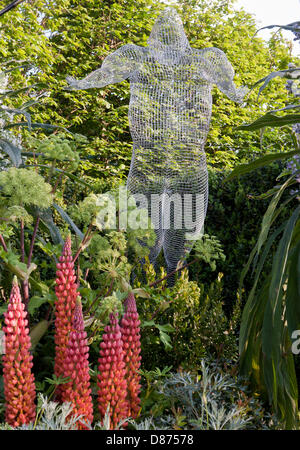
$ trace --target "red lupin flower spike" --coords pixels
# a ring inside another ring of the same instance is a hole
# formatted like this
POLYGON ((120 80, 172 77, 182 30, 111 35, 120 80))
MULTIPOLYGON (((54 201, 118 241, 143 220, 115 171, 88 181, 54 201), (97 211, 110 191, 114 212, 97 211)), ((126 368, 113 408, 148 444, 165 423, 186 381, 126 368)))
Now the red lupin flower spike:
MULTIPOLYGON (((93 406, 91 394, 89 368, 88 355, 89 357, 89 349, 87 339, 87 334, 84 330, 84 325, 80 298, 78 296, 76 303, 73 321, 73 328, 69 336, 69 340, 65 355, 63 377, 70 377, 70 381, 65 384, 63 389, 61 398, 62 402, 72 402, 74 415, 82 415, 85 422, 93 422, 93 406)), ((78 429, 88 429, 85 424, 79 421, 78 423, 78 429)))
POLYGON ((104 417, 109 404, 110 429, 116 429, 120 421, 128 417, 128 404, 126 400, 127 392, 127 384, 125 378, 125 369, 123 345, 120 327, 118 323, 118 313, 110 314, 110 324, 104 328, 103 340, 100 345, 99 371, 98 380, 98 406, 101 416, 104 417))
POLYGON ((16 278, 14 278, 8 308, 5 314, 5 325, 3 328, 5 335, 5 353, 3 356, 3 376, 5 403, 5 419, 8 424, 15 427, 35 421, 36 412, 35 399, 36 395, 35 390, 34 376, 31 371, 33 365, 32 360, 33 358, 30 352, 31 343, 29 333, 27 314, 25 310, 25 306, 22 301, 18 284, 16 278))
MULTIPOLYGON (((57 377, 63 377, 63 366, 65 358, 65 354, 68 343, 70 331, 72 330, 72 325, 73 317, 76 301, 78 294, 77 290, 78 286, 76 282, 76 277, 74 269, 74 264, 72 260, 71 245, 71 237, 69 234, 64 245, 62 255, 59 259, 59 263, 57 263, 56 282, 55 290, 57 298, 55 302, 55 361, 54 372, 57 377)), ((57 387, 55 397, 57 401, 60 401, 64 386, 63 384, 57 387)))
POLYGON ((134 295, 131 291, 124 303, 125 309, 125 313, 121 321, 121 330, 123 343, 123 347, 125 355, 124 362, 125 360, 127 386, 129 410, 129 415, 133 418, 137 418, 140 408, 140 400, 139 395, 141 387, 140 384, 140 376, 138 372, 141 362, 141 358, 140 354, 141 350, 140 335, 140 322, 134 295))

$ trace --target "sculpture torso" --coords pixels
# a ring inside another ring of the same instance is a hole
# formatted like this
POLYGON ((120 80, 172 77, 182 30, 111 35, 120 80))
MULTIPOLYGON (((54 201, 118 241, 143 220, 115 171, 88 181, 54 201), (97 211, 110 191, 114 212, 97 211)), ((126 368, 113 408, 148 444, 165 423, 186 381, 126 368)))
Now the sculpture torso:
POLYGON ((130 129, 135 146, 147 147, 147 143, 152 145, 153 141, 162 145, 179 142, 185 145, 195 145, 203 152, 209 126, 212 105, 211 94, 211 85, 205 78, 201 79, 199 64, 192 56, 183 55, 177 63, 169 64, 167 60, 164 64, 156 60, 148 53, 137 71, 130 80, 130 88, 131 92, 129 110, 130 129))
POLYGON ((186 53, 175 51, 171 54, 155 52, 140 47, 135 57, 139 63, 138 68, 130 78, 130 90, 129 121, 134 147, 132 166, 142 166, 140 172, 145 181, 145 171, 151 179, 163 177, 173 178, 185 172, 203 170, 205 163, 204 147, 208 133, 212 106, 210 74, 209 62, 198 52, 187 51, 186 53))

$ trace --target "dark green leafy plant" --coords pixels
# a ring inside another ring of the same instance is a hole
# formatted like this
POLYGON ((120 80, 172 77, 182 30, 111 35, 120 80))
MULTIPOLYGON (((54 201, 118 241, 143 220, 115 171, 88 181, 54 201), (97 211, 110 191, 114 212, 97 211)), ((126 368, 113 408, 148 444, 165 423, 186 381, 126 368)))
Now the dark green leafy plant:
POLYGON ((172 288, 167 288, 163 270, 161 276, 162 281, 158 284, 152 281, 154 274, 152 266, 146 266, 147 279, 143 289, 148 293, 147 297, 142 299, 138 304, 142 328, 143 369, 152 370, 156 367, 161 367, 172 364, 174 368, 183 367, 199 367, 202 357, 213 353, 216 357, 237 355, 237 337, 235 333, 237 328, 240 316, 240 305, 239 298, 237 298, 229 319, 225 313, 223 306, 223 290, 222 273, 219 273, 217 279, 208 286, 203 284, 198 285, 195 281, 189 281, 187 268, 183 270, 172 288))

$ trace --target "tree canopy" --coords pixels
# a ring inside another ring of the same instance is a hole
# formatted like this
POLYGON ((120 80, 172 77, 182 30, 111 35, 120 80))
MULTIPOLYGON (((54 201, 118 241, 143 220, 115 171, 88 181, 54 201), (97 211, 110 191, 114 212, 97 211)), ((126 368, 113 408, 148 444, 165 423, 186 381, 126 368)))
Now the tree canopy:
MULTIPOLYGON (((1 17, 0 42, 0 55, 3 65, 10 61, 10 67, 30 63, 33 67, 24 67, 10 72, 10 83, 16 88, 42 83, 34 90, 41 100, 39 105, 32 104, 31 112, 36 122, 57 124, 88 137, 88 142, 82 151, 82 155, 91 158, 80 165, 87 175, 98 179, 99 187, 109 179, 111 183, 127 176, 131 155, 131 141, 127 117, 129 98, 129 85, 127 81, 101 89, 73 92, 63 91, 67 74, 79 79, 100 66, 105 56, 125 43, 145 45, 153 24, 160 11, 166 6, 163 2, 138 0, 105 1, 87 0, 70 0, 52 1, 38 0, 34 2, 25 2, 1 17)), ((257 36, 252 38, 257 28, 253 17, 242 9, 234 9, 234 0, 184 0, 175 5, 181 15, 188 38, 192 46, 198 48, 216 46, 226 53, 236 72, 235 82, 239 86, 245 84, 249 87, 273 70, 285 69, 292 58, 290 45, 278 34, 267 43, 257 36)), ((275 151, 290 139, 288 132, 279 135, 278 129, 267 131, 264 136, 264 151, 261 147, 261 137, 259 133, 251 134, 235 130, 237 126, 255 119, 264 112, 266 105, 277 109, 285 106, 287 96, 284 80, 274 85, 270 85, 257 101, 257 91, 252 91, 244 105, 234 104, 215 88, 213 92, 213 112, 210 132, 206 146, 208 164, 219 169, 232 167, 238 162, 250 160, 260 152, 275 151)), ((28 89, 23 95, 32 99, 33 91, 28 89)))

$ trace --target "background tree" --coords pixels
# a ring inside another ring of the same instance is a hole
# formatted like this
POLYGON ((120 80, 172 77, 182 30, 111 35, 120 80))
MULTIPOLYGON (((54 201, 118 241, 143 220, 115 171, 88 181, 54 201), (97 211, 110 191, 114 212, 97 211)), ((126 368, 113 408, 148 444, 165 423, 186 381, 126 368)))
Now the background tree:
MULTIPOLYGON (((34 63, 37 69, 23 69, 13 74, 13 82, 17 85, 24 85, 24 78, 29 82, 44 82, 44 87, 39 93, 44 96, 42 104, 33 111, 35 122, 55 123, 87 136, 90 140, 82 155, 89 156, 90 162, 85 162, 80 166, 85 175, 96 178, 100 189, 127 176, 131 157, 131 140, 128 124, 129 83, 125 81, 120 84, 76 93, 63 91, 66 74, 80 78, 100 66, 105 56, 125 43, 145 45, 153 24, 160 11, 166 6, 163 2, 123 0, 118 2, 89 0, 77 0, 47 1, 39 0, 35 2, 24 2, 3 17, 0 39, 2 60, 8 57, 17 61, 25 60, 34 63)), ((236 71, 237 85, 250 85, 271 71, 285 68, 291 59, 291 49, 279 35, 268 43, 257 37, 251 39, 257 29, 252 16, 244 11, 234 9, 234 0, 183 0, 177 7, 183 19, 185 29, 192 46, 199 48, 215 46, 224 50, 236 71)), ((276 88, 271 85, 257 104, 255 92, 249 98, 245 107, 234 104, 215 88, 213 94, 213 115, 207 146, 208 164, 218 168, 233 167, 237 162, 250 159, 257 153, 277 150, 290 139, 288 133, 279 134, 276 129, 264 134, 264 145, 262 150, 260 135, 234 131, 235 126, 253 119, 263 111, 267 102, 273 109, 285 106, 287 95, 282 81, 276 88)))

